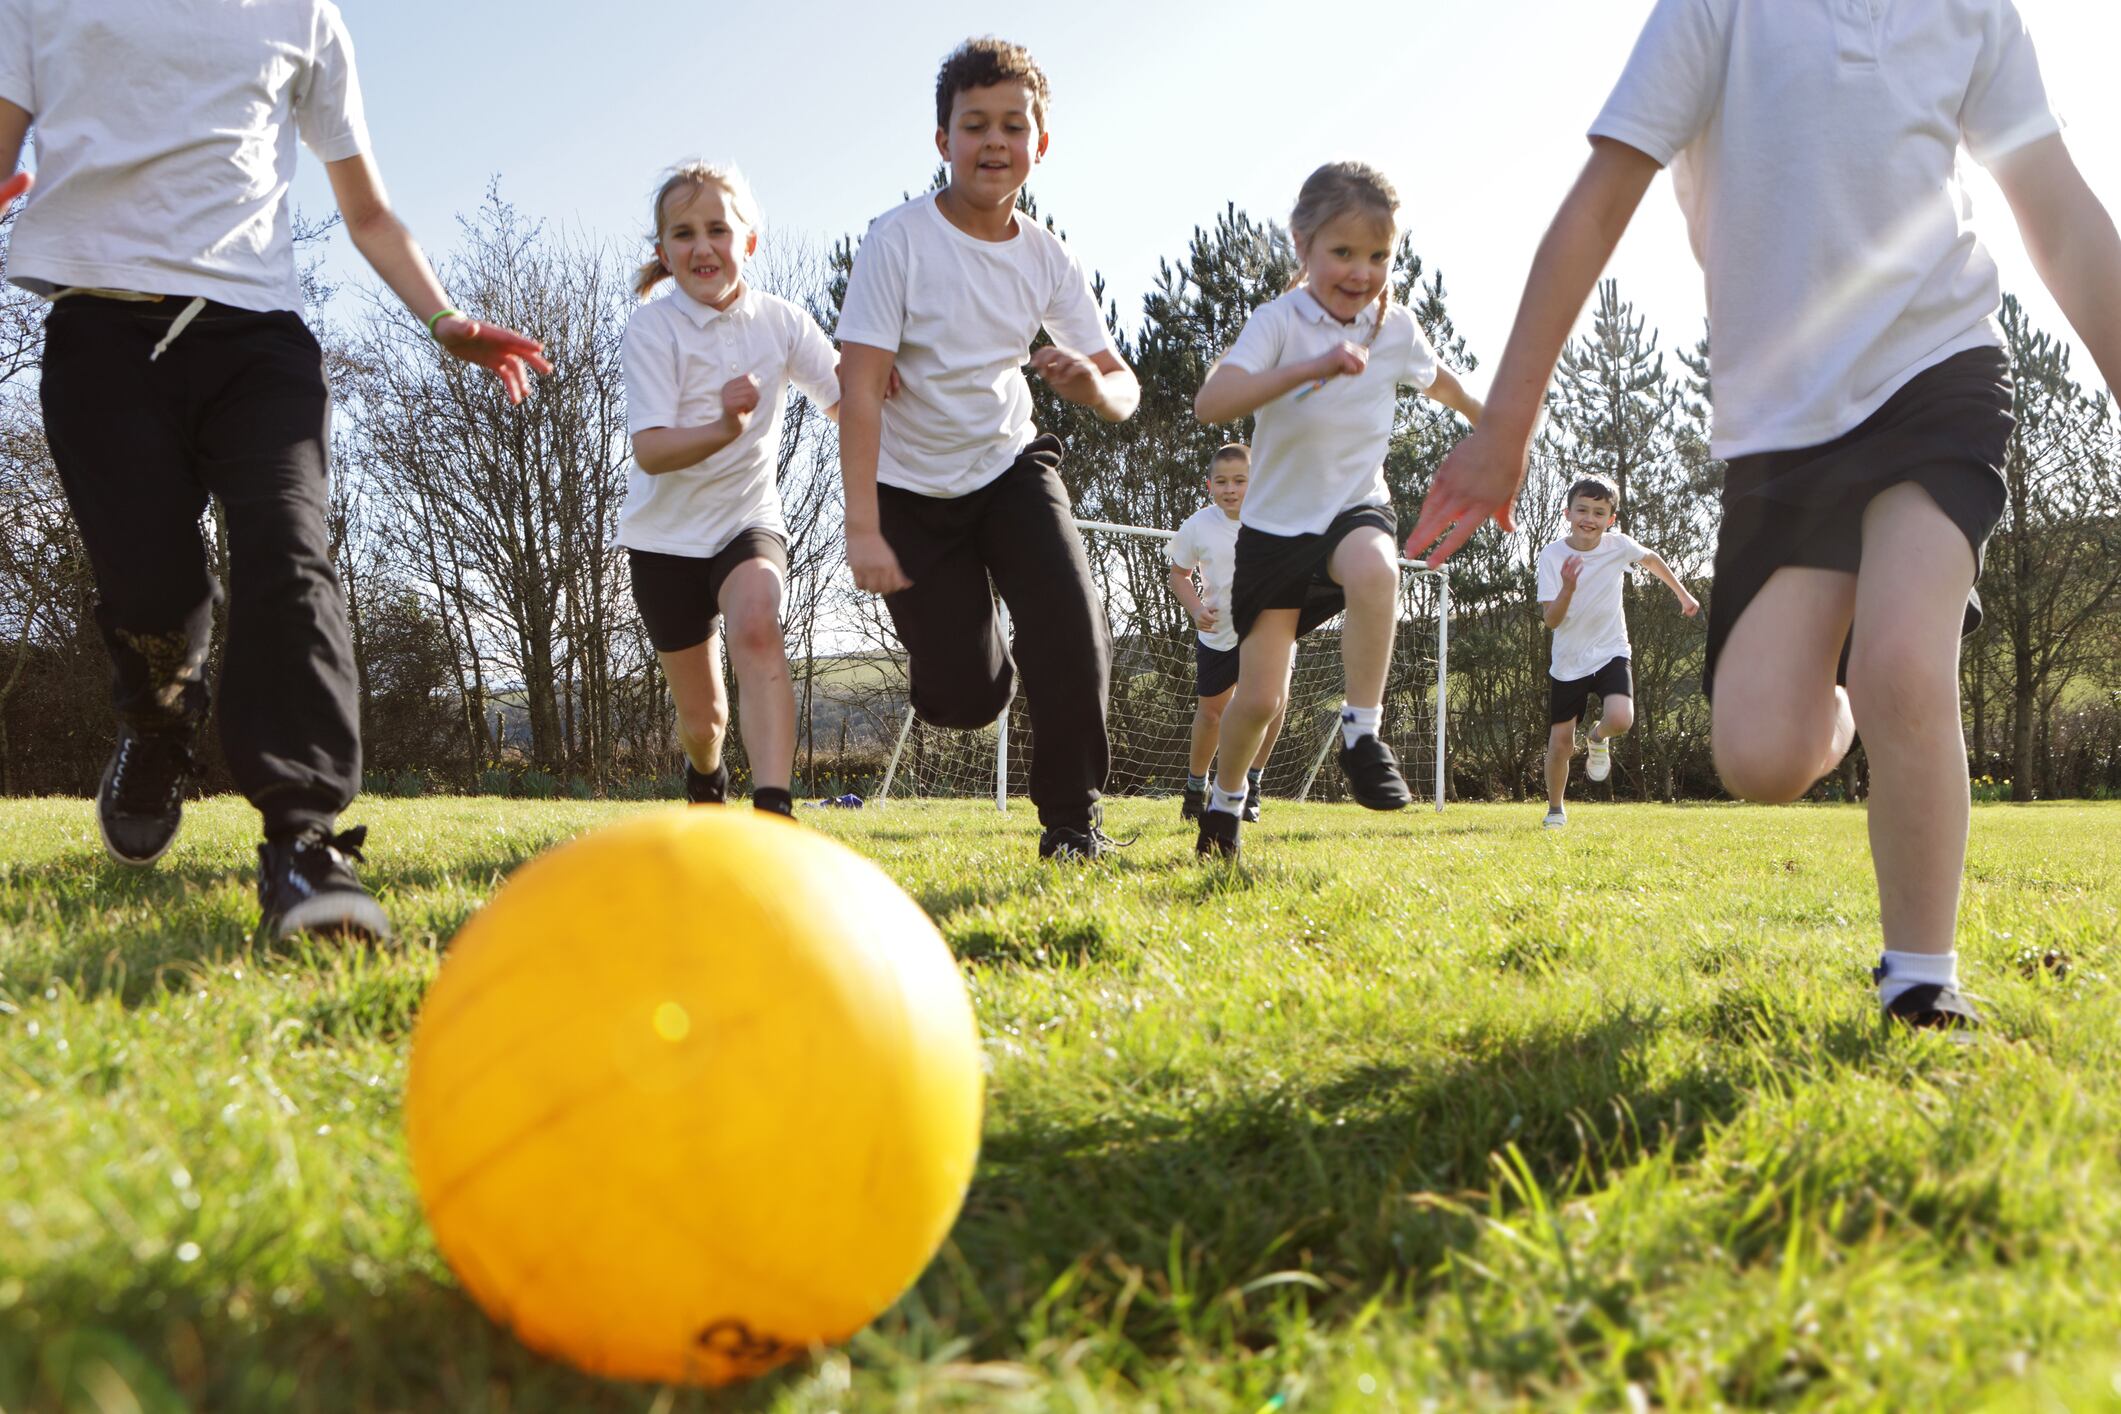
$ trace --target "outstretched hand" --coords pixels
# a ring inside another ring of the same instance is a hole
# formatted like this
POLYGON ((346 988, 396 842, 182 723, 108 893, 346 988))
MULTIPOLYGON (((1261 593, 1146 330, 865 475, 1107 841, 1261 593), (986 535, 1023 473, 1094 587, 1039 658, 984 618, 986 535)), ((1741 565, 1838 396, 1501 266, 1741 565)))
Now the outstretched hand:
POLYGON ((1461 440, 1440 465, 1404 549, 1408 559, 1424 559, 1432 567, 1450 558, 1491 518, 1505 534, 1516 531, 1515 500, 1525 475, 1526 448, 1506 446, 1501 438, 1481 428, 1461 440), (1434 553, 1425 558, 1420 552, 1434 545, 1434 553))
POLYGON ((1585 562, 1582 554, 1572 554, 1565 559, 1560 571, 1560 577, 1564 585, 1573 589, 1578 583, 1585 562))
POLYGON ((542 356, 543 344, 511 329, 453 314, 436 322, 435 338, 450 355, 493 371, 501 380, 511 403, 520 403, 529 392, 529 372, 551 374, 552 364, 542 356))

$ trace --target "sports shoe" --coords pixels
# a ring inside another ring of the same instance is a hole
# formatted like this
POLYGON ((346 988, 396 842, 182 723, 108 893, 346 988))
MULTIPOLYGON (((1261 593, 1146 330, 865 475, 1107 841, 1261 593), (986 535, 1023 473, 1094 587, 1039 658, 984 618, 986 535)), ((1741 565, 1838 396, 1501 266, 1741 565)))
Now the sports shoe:
POLYGON ((1240 817, 1227 811, 1206 810, 1200 817, 1196 848, 1197 857, 1210 859, 1215 858, 1234 860, 1240 856, 1240 817))
POLYGON ((314 826, 283 842, 266 841, 259 846, 260 869, 258 886, 261 908, 260 931, 280 942, 300 933, 388 939, 392 930, 380 906, 360 883, 350 861, 361 859, 366 830, 364 825, 333 835, 320 826, 314 826))
POLYGON ((144 735, 121 721, 118 742, 103 774, 97 797, 97 821, 107 853, 118 863, 141 868, 153 864, 172 844, 180 826, 183 798, 194 766, 189 728, 144 735))
POLYGON ((1602 738, 1593 738, 1588 745, 1586 759, 1586 777, 1593 782, 1601 782, 1609 778, 1611 767, 1610 741, 1602 738))
POLYGON ((770 787, 757 787, 753 794, 754 811, 775 814, 791 820, 795 815, 794 803, 791 793, 786 789, 770 787))
POLYGON ((1389 747, 1373 734, 1364 734, 1351 746, 1342 745, 1339 762, 1351 793, 1358 803, 1372 810, 1385 811, 1402 809, 1411 803, 1412 798, 1389 747))
POLYGON ((1206 789, 1188 786, 1184 790, 1181 813, 1182 821, 1198 821, 1205 807, 1206 799, 1206 789))
POLYGON ((686 800, 691 804, 726 803, 730 782, 726 763, 719 764, 713 773, 700 773, 688 760, 685 769, 686 800))
POLYGON ((1094 804, 1088 819, 1082 826, 1048 826, 1042 833, 1039 845, 1040 859, 1061 862, 1093 862, 1109 851, 1127 847, 1134 843, 1133 837, 1123 842, 1108 836, 1102 829, 1102 807, 1094 804))
MULTIPOLYGON (((1888 1023, 1898 1023, 1911 1029, 1968 1032, 1979 1029, 1984 1019, 1971 1001, 1953 986, 1923 983, 1909 986, 1883 1007, 1883 1018, 1888 1023)), ((1883 981, 1887 972, 1882 966, 1873 969, 1873 981, 1883 981)))
POLYGON ((1259 783, 1249 781, 1246 799, 1241 810, 1241 818, 1243 822, 1250 823, 1257 822, 1260 818, 1261 795, 1259 783))
POLYGON ((1543 828, 1551 830, 1566 828, 1567 820, 1565 812, 1561 807, 1551 807, 1546 813, 1542 822, 1543 828))

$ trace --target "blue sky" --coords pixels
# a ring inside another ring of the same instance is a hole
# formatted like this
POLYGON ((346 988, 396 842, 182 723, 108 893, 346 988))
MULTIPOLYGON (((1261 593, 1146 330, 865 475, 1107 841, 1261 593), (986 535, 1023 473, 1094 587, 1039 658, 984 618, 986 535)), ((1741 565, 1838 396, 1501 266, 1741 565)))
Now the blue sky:
MULTIPOLYGON (((490 178, 526 213, 635 250, 659 170, 681 157, 733 158, 748 171, 767 214, 766 240, 834 240, 925 183, 934 165, 932 80, 939 58, 966 35, 998 31, 1033 48, 1055 86, 1051 153, 1031 184, 1088 266, 1104 272, 1130 329, 1157 267, 1228 202, 1279 219, 1312 166, 1338 156, 1379 164, 1399 185, 1418 250, 1445 273, 1457 325, 1487 363, 1500 353, 1534 247, 1586 151, 1581 135, 1629 51, 1649 0, 1418 0, 1353 7, 1117 0, 1015 8, 921 0, 889 6, 804 0, 715 6, 621 0, 533 7, 493 0, 340 0, 356 44, 379 162, 397 207, 431 251, 446 251, 490 178)), ((2104 71, 2121 35, 2110 5, 2079 0, 2021 0, 2074 153, 2109 207, 2121 212, 2121 90, 2104 71)), ((1609 271, 1671 343, 1694 340, 1703 316, 1700 282, 1666 178, 1657 183, 1609 271)), ((2059 314, 2038 288, 2001 198, 1976 169, 1970 184, 1980 224, 2006 275, 2043 324, 2064 333, 2059 314)), ((312 213, 330 208, 321 171, 306 161, 296 201, 312 213)), ((341 241, 330 259, 334 275, 360 273, 341 241)))

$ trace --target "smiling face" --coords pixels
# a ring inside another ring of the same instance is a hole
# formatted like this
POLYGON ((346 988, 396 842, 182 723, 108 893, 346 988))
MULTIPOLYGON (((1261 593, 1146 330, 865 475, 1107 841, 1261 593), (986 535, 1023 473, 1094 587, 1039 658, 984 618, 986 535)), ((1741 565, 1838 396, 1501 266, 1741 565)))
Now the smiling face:
POLYGON ((1238 518, 1249 486, 1249 462, 1239 457, 1218 458, 1212 463, 1208 479, 1208 486, 1212 501, 1231 519, 1238 518))
POLYGON ((692 298, 717 309, 726 308, 742 294, 742 267, 757 247, 757 233, 746 224, 728 190, 716 183, 703 183, 695 187, 674 189, 665 197, 660 215, 657 253, 682 290, 692 298))
POLYGON ((1297 247, 1304 264, 1304 285, 1328 312, 1343 323, 1352 322, 1367 305, 1377 300, 1389 281, 1396 233, 1391 220, 1361 208, 1350 208, 1329 219, 1297 247))
POLYGON ((1000 209, 1009 206, 1046 150, 1048 138, 1036 119, 1036 97, 1030 85, 1013 79, 958 91, 952 101, 950 123, 936 134, 937 148, 949 167, 951 193, 974 209, 1000 209))
POLYGON ((1615 507, 1610 500, 1587 493, 1579 493, 1571 498, 1565 515, 1577 539, 1596 543, 1616 519, 1615 507))

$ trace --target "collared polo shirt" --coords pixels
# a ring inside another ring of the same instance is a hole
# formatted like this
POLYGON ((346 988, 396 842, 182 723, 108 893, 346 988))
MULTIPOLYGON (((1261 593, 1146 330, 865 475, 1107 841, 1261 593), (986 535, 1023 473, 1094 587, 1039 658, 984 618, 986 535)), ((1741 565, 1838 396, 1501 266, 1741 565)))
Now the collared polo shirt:
MULTIPOLYGON (((1333 378, 1306 396, 1300 387, 1261 407, 1255 415, 1251 479, 1241 517, 1243 524, 1272 535, 1321 534, 1342 511, 1366 504, 1390 504, 1383 460, 1394 428, 1399 386, 1429 389, 1439 373, 1438 359, 1411 311, 1396 301, 1387 307, 1362 374, 1333 378)), ((1254 373, 1317 358, 1344 342, 1364 343, 1378 314, 1371 304, 1349 325, 1339 321, 1300 286, 1256 309, 1221 362, 1254 373)))
POLYGON ((325 163, 359 155, 369 146, 351 43, 337 7, 328 0, 0 0, 0 96, 30 112, 35 126, 38 177, 10 241, 7 277, 18 286, 46 295, 66 286, 104 287, 214 300, 251 311, 296 310, 301 306, 287 197, 297 161, 296 135, 325 163))
POLYGON ((745 429, 732 443, 695 465, 652 476, 633 466, 615 537, 620 546, 707 559, 745 530, 761 527, 786 534, 777 481, 777 465, 790 383, 823 410, 839 402, 836 351, 808 312, 774 295, 748 290, 725 311, 703 304, 673 285, 669 293, 641 305, 629 319, 621 348, 629 430, 707 426, 723 416, 721 389, 746 373, 759 381, 759 404, 745 429))
POLYGON ((1617 140, 1668 166, 1706 282, 1714 388, 1713 450, 1720 457, 1821 445, 1856 427, 1918 373, 1967 348, 2000 346, 1998 270, 1975 236, 1956 164, 1961 145, 1986 167, 2056 130, 2031 40, 2011 0, 1658 0, 1622 76, 1589 134, 1617 140))

